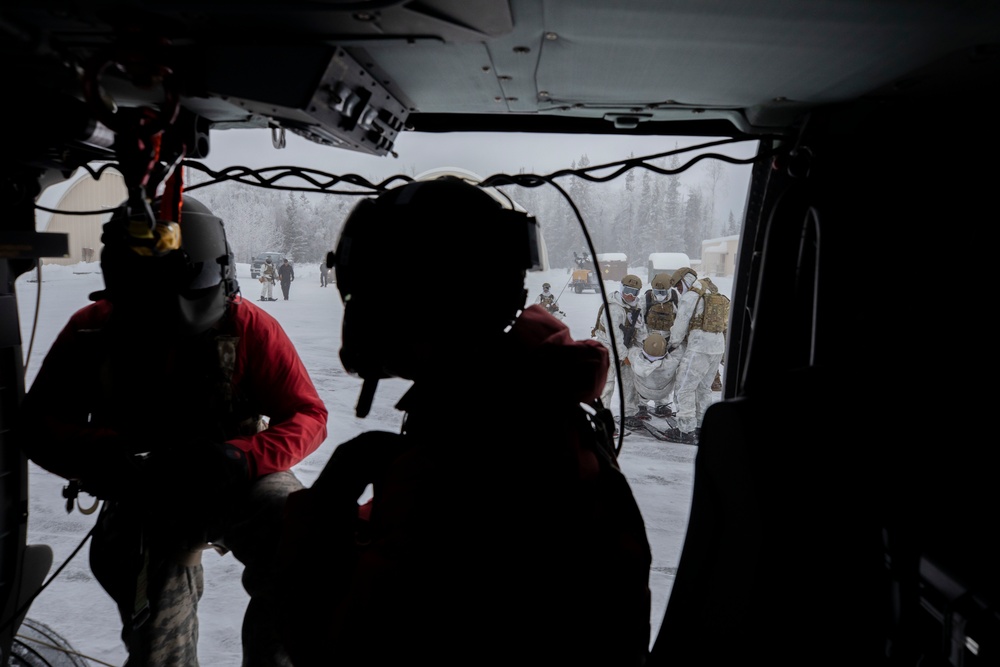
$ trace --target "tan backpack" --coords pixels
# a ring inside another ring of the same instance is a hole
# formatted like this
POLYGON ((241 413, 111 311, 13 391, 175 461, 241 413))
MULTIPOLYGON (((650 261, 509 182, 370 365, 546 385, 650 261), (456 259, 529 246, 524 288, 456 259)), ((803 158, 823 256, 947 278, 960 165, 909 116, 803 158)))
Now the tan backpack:
POLYGON ((730 299, 719 292, 717 286, 707 277, 699 279, 703 286, 702 288, 695 287, 691 288, 699 294, 699 298, 704 304, 703 314, 693 316, 690 325, 690 329, 700 329, 707 332, 720 333, 726 333, 729 315, 730 299))

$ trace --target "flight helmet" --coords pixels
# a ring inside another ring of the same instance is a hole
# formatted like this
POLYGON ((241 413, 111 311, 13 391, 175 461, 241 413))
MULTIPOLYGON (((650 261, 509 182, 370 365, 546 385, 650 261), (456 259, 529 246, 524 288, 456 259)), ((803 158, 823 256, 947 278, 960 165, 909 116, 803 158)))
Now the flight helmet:
POLYGON ((101 261, 105 289, 91 295, 92 300, 106 299, 113 304, 115 321, 141 329, 151 328, 168 333, 191 335, 205 331, 225 314, 228 297, 238 292, 234 258, 226 238, 224 223, 203 204, 192 197, 184 197, 178 222, 160 222, 153 237, 155 245, 136 236, 125 206, 119 207, 103 227, 101 261))
POLYGON ((347 371, 366 380, 357 409, 358 416, 365 416, 377 379, 391 377, 416 380, 439 373, 441 359, 461 352, 462 332, 474 331, 477 345, 502 336, 526 304, 527 292, 524 286, 525 271, 541 269, 538 228, 534 217, 507 207, 475 185, 450 175, 403 185, 357 203, 345 221, 335 251, 328 256, 327 265, 335 270, 336 283, 344 304, 340 357, 347 371), (396 290, 396 266, 426 266, 425 279, 434 280, 433 269, 486 251, 491 259, 490 280, 482 287, 474 305, 453 315, 437 312, 431 299, 405 299, 386 307, 385 295, 396 290))

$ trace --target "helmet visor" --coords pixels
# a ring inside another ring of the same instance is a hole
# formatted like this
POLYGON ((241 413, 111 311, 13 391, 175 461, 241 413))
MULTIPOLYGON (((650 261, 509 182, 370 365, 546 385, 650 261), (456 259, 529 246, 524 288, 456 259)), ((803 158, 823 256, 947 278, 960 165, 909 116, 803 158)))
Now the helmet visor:
POLYGON ((639 288, 632 287, 626 286, 622 286, 622 295, 627 296, 636 297, 639 292, 639 288))

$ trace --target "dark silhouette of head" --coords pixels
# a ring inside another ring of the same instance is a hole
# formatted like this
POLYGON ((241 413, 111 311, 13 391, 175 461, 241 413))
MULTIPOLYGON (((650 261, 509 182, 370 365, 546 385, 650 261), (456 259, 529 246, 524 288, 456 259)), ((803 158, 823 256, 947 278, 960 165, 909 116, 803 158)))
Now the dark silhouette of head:
POLYGON ((344 303, 341 360, 348 371, 374 383, 380 378, 399 377, 418 381, 430 373, 440 372, 442 354, 461 354, 466 345, 478 347, 502 336, 524 306, 527 295, 524 285, 525 271, 540 266, 536 220, 527 214, 507 208, 479 187, 450 176, 407 184, 358 203, 345 222, 336 249, 328 263, 335 270, 336 282, 344 303), (484 263, 484 275, 467 302, 452 298, 442 301, 436 287, 451 267, 471 262, 484 263), (408 285, 416 288, 404 296, 399 294, 399 271, 406 273, 408 285))

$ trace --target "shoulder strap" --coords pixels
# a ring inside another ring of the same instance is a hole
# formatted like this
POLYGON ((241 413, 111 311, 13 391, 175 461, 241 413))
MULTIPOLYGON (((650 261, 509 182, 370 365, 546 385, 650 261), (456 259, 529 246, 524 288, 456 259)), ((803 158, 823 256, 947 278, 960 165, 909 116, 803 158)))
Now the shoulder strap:
POLYGON ((602 321, 602 316, 605 309, 604 303, 602 303, 600 307, 598 312, 596 322, 591 334, 593 338, 597 330, 606 331, 602 321))

